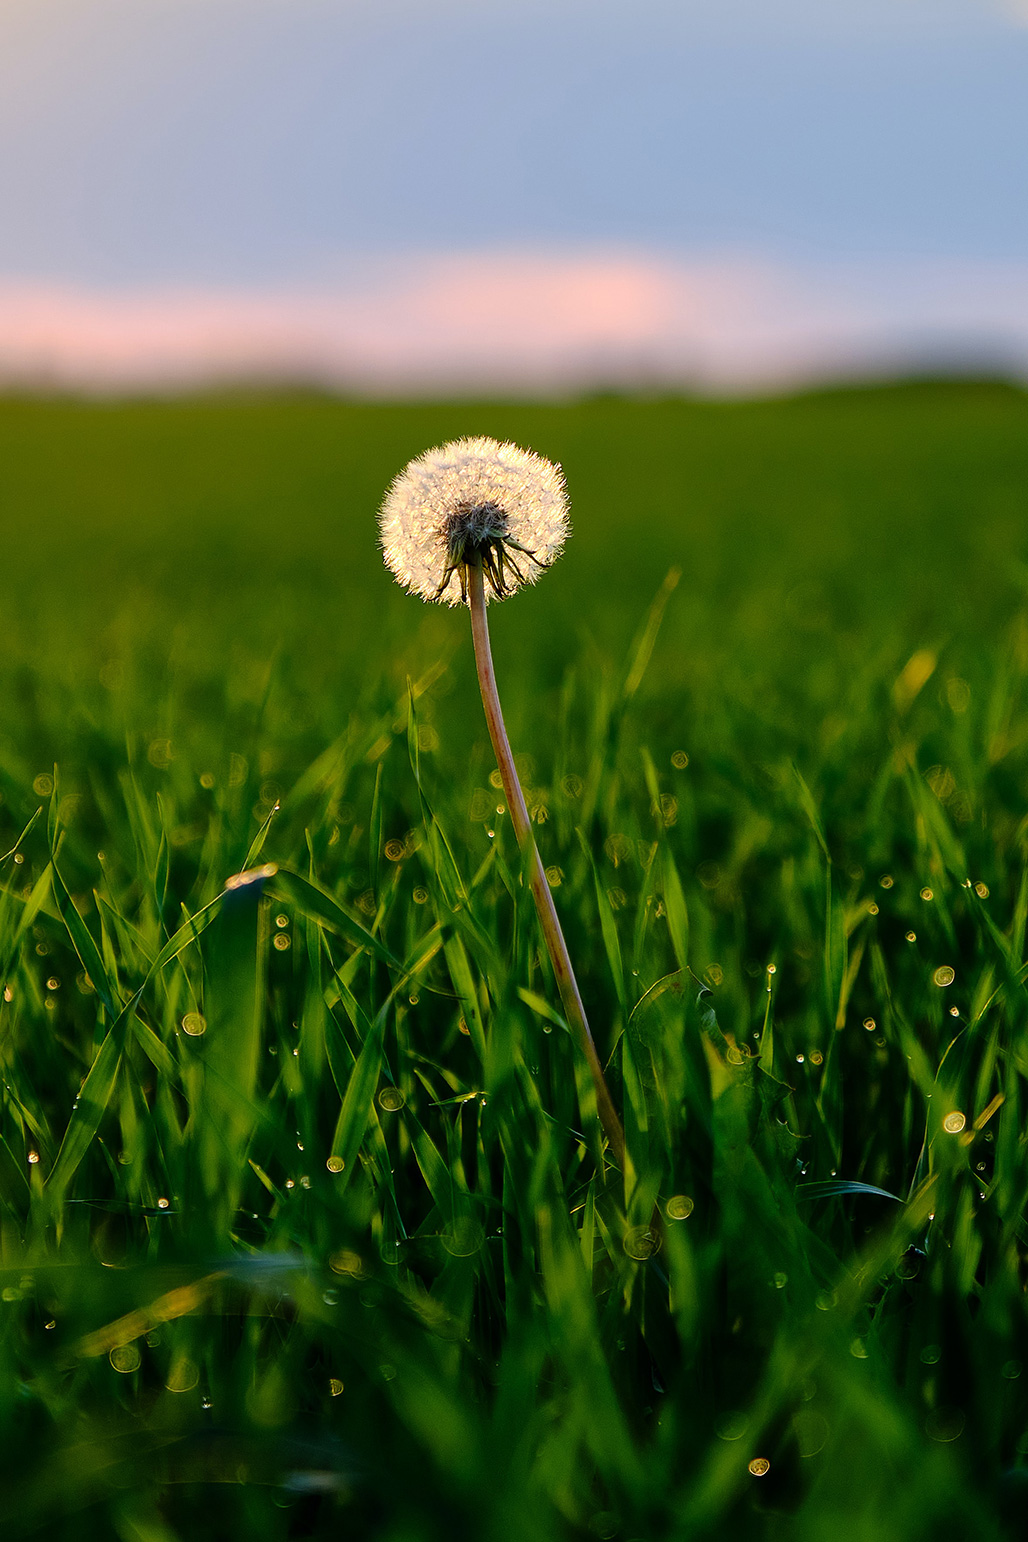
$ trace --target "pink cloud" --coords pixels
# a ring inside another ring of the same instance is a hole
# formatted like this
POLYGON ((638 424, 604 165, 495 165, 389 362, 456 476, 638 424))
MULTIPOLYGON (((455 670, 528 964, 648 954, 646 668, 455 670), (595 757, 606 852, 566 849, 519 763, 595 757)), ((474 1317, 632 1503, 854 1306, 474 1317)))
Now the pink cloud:
POLYGON ((929 360, 979 362, 987 355, 1028 373, 1028 266, 907 264, 794 268, 737 260, 676 260, 637 253, 457 254, 385 261, 334 287, 270 291, 216 290, 96 291, 0 281, 0 382, 90 390, 178 389, 215 381, 300 379, 375 393, 463 390, 565 391, 600 385, 660 383, 723 389, 750 389, 929 360))

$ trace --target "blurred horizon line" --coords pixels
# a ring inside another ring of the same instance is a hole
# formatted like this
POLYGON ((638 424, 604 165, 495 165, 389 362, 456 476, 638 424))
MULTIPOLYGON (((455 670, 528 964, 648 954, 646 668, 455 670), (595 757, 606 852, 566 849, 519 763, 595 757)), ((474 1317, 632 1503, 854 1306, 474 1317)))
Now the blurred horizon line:
POLYGON ((216 386, 308 386, 375 398, 469 395, 562 396, 605 390, 666 390, 735 395, 874 378, 981 375, 1028 381, 1028 263, 921 258, 788 263, 739 255, 681 256, 605 248, 573 251, 517 250, 450 252, 364 260, 333 284, 270 287, 208 286, 93 287, 0 277, 0 390, 94 395, 175 394, 216 386))

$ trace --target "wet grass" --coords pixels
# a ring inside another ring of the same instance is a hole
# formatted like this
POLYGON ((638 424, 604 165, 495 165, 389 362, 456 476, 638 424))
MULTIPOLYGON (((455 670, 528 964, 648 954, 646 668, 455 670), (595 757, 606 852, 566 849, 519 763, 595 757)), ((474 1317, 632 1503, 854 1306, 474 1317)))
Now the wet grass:
POLYGON ((355 406, 312 397, 102 405, 11 401, 0 406, 0 489, 6 512, 0 734, 0 1060, 0 1463, 6 1536, 368 1538, 836 1539, 846 1542, 1022 1537, 1028 1442, 1026 1266, 1028 807, 1028 398, 1003 386, 911 386, 752 404, 602 401, 569 406, 355 406), (410 455, 449 436, 484 432, 517 439, 565 464, 576 534, 553 573, 494 612, 496 668, 539 839, 629 1146, 624 1172, 605 1159, 588 1081, 563 1024, 487 748, 465 615, 423 606, 392 587, 374 549, 380 491, 410 455))

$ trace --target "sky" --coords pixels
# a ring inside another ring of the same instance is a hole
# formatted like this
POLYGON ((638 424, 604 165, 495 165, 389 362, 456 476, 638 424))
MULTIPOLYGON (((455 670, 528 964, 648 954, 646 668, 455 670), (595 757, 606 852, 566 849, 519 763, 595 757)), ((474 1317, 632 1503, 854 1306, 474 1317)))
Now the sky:
POLYGON ((0 0, 0 375, 117 387, 237 373, 311 375, 356 389, 547 388, 657 379, 734 387, 887 367, 999 365, 1028 375, 1028 0, 0 0))

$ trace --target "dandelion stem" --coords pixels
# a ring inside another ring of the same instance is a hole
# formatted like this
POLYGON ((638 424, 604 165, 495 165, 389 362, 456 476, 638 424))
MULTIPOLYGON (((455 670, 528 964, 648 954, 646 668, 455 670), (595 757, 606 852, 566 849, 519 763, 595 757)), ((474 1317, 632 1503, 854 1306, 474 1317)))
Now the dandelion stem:
POLYGON ((587 1061, 595 1087, 599 1117, 613 1155, 620 1166, 624 1167, 625 1145, 623 1129, 607 1087, 554 903, 532 832, 529 816, 504 724, 493 667, 486 609, 482 561, 467 561, 467 578, 476 664, 486 720, 514 829, 529 872, 529 881, 567 1020, 587 1061))

